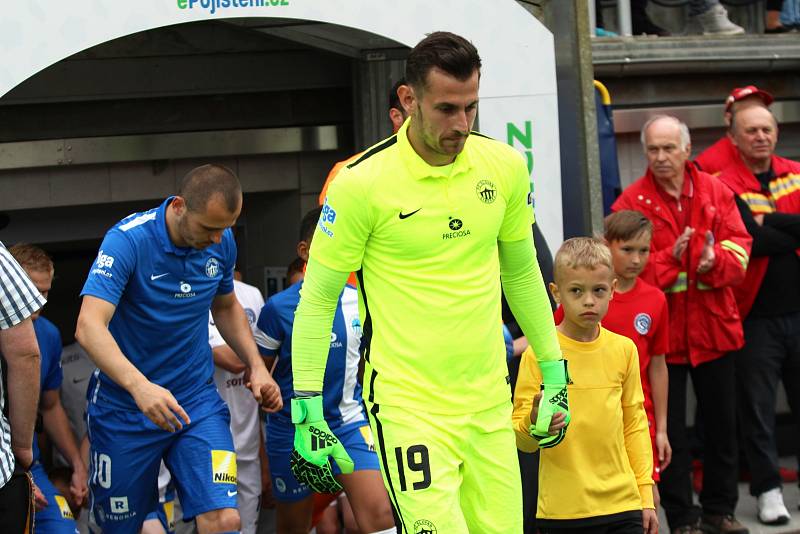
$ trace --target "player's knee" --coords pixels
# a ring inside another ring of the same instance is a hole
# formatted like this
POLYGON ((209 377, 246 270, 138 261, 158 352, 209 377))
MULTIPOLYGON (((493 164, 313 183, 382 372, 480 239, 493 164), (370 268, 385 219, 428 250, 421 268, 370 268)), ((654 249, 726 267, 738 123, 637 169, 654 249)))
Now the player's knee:
POLYGON ((382 532, 387 529, 395 528, 395 521, 392 509, 388 501, 376 507, 375 516, 375 525, 377 531, 382 532))
POLYGON ((383 532, 387 529, 393 529, 395 525, 394 516, 390 505, 387 498, 386 500, 380 500, 371 504, 368 509, 368 514, 366 518, 362 516, 358 519, 366 524, 362 526, 366 532, 370 533, 374 532, 379 534, 383 532))
POLYGON ((241 527, 240 517, 237 510, 232 508, 223 508, 225 509, 215 510, 202 514, 197 517, 197 523, 199 534, 220 534, 230 532, 238 532, 241 527))

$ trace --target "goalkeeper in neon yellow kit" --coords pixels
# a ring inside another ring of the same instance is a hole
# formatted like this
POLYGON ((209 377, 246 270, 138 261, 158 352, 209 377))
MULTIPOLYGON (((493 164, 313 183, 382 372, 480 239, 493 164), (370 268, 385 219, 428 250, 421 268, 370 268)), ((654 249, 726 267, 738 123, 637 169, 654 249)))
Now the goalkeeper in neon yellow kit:
POLYGON ((331 186, 316 231, 294 327, 293 348, 295 397, 292 402, 292 418, 296 426, 293 472, 317 490, 333 489, 329 457, 345 471, 352 462, 321 416, 321 390, 335 304, 350 271, 358 273, 365 360, 364 393, 384 481, 404 532, 522 533, 522 502, 501 321, 501 283, 514 315, 541 361, 544 386, 539 417, 530 432, 544 448, 562 441, 569 418, 566 385, 569 379, 557 340, 550 307, 535 256, 531 231, 533 216, 530 180, 523 158, 512 147, 471 131, 477 111, 480 62, 475 46, 457 35, 438 31, 423 39, 408 55, 405 84, 397 92, 410 117, 395 135, 371 148, 344 169, 331 186))

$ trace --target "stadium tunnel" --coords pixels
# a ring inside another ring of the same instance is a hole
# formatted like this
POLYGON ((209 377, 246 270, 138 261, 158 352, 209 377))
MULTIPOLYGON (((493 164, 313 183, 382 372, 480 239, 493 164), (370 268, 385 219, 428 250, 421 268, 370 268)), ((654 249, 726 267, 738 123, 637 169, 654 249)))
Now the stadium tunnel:
POLYGON ((0 237, 4 243, 26 242, 39 244, 53 256, 57 271, 46 314, 60 328, 65 344, 71 342, 80 301, 77 297, 106 230, 126 214, 152 207, 176 190, 179 180, 190 168, 209 162, 223 163, 238 173, 244 189, 244 210, 234 230, 239 247, 239 264, 246 280, 265 290, 281 289, 285 268, 293 258, 300 216, 316 204, 318 194, 331 165, 392 132, 386 110, 389 87, 402 75, 407 46, 365 31, 330 24, 270 18, 244 18, 193 22, 150 30, 109 41, 66 58, 31 77, 0 98, 0 237))

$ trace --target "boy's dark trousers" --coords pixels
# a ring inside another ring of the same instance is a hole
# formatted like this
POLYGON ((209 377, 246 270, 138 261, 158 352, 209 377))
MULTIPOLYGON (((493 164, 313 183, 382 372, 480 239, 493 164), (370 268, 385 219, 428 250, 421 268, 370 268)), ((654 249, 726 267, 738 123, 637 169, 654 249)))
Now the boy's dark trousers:
POLYGON ((4 534, 27 534, 32 532, 33 522, 32 480, 28 472, 19 469, 14 472, 11 478, 0 490, 0 531, 4 534))

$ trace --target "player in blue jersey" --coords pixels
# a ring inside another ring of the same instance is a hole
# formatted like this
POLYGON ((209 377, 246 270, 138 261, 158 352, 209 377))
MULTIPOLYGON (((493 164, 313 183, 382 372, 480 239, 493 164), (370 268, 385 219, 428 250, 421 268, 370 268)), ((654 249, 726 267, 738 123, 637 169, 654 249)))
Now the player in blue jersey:
MULTIPOLYGON (((346 285, 336 309, 325 376, 323 407, 325 418, 354 461, 356 470, 351 474, 343 475, 335 468, 334 473, 348 496, 357 523, 362 533, 395 532, 394 521, 387 494, 382 481, 372 436, 363 406, 358 374, 362 326, 359 319, 357 290, 346 285)), ((300 299, 302 280, 270 298, 262 309, 257 322, 256 341, 262 354, 268 358, 269 367, 277 357, 273 373, 284 397, 284 409, 267 417, 267 450, 276 508, 278 534, 291 534, 310 531, 313 502, 311 489, 296 480, 290 469, 290 457, 293 449, 294 431, 289 406, 293 389, 291 343, 294 314, 300 299)), ((305 215, 301 223, 300 240, 297 246, 298 256, 306 262, 312 238, 322 208, 316 208, 305 215)))
MULTIPOLYGON (((55 325, 40 315, 41 309, 31 315, 41 357, 40 378, 40 396, 39 411, 41 415, 43 429, 54 444, 70 464, 72 471, 69 490, 72 495, 63 495, 53 484, 48 477, 41 462, 41 455, 36 435, 33 440, 33 462, 30 471, 46 502, 46 507, 35 512, 36 531, 45 534, 73 534, 77 532, 75 518, 68 504, 71 497, 79 506, 87 495, 87 471, 65 411, 61 404, 59 390, 62 382, 61 357, 62 346, 60 333, 55 325)), ((54 265, 50 257, 41 248, 27 244, 17 244, 8 250, 26 272, 42 295, 47 298, 54 276, 54 265)))
POLYGON ((105 532, 137 534, 148 512, 156 509, 158 468, 162 458, 175 479, 185 521, 195 517, 200 534, 240 530, 240 520, 236 508, 237 480, 235 452, 229 428, 229 413, 213 382, 213 361, 208 339, 208 313, 210 309, 221 335, 248 368, 249 389, 267 411, 282 408, 280 391, 261 360, 245 315, 232 290, 236 247, 231 230, 242 208, 242 189, 236 176, 226 167, 206 164, 189 172, 182 180, 178 195, 165 200, 159 207, 124 218, 107 233, 81 293, 83 298, 75 337, 98 367, 87 410, 87 428, 91 444, 90 473, 90 508, 94 519, 105 532))

